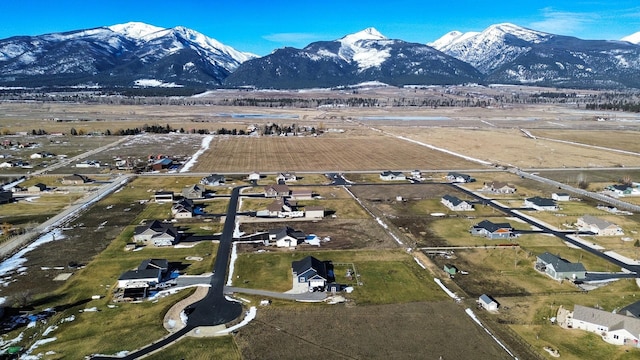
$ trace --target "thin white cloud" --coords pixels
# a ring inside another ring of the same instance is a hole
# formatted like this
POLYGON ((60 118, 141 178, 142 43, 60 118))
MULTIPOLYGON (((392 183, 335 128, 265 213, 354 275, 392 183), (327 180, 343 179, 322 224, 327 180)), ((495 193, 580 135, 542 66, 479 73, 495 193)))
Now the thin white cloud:
POLYGON ((528 26, 533 29, 555 34, 568 35, 576 35, 595 22, 600 18, 599 14, 586 12, 573 12, 557 11, 550 7, 541 9, 543 19, 538 21, 531 22, 528 26))

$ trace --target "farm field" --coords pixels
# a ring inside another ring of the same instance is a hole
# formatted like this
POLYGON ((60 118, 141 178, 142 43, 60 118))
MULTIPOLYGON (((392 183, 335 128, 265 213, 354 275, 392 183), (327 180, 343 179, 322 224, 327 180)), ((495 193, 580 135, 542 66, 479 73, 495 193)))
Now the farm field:
POLYGON ((606 130, 596 131, 574 130, 568 130, 564 131, 556 129, 555 130, 535 129, 531 133, 538 137, 542 137, 550 139, 574 142, 588 145, 597 146, 633 152, 640 152, 640 145, 637 140, 638 135, 637 131, 620 131, 606 130))
POLYGON ((318 171, 347 171, 393 169, 454 169, 473 168, 477 165, 459 158, 390 137, 372 133, 367 136, 351 136, 347 133, 338 135, 311 137, 241 137, 229 138, 217 137, 211 143, 208 151, 201 155, 193 171, 200 172, 245 172, 258 171, 262 172, 275 170, 307 172, 318 171))
POLYGON ((627 155, 603 150, 587 148, 580 146, 555 142, 542 139, 530 139, 517 129, 495 129, 425 128, 395 128, 391 127, 383 129, 391 133, 403 136, 495 164, 525 168, 604 167, 638 166, 639 162, 637 156, 627 155), (451 141, 454 137, 458 141, 451 141))

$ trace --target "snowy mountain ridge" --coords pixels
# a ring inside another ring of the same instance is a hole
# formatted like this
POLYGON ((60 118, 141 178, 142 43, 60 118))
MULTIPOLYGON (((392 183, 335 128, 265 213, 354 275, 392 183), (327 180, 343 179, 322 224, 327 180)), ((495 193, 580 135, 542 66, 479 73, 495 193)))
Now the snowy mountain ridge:
POLYGON ((633 34, 626 36, 621 39, 621 41, 626 41, 631 43, 640 45, 640 31, 633 34))

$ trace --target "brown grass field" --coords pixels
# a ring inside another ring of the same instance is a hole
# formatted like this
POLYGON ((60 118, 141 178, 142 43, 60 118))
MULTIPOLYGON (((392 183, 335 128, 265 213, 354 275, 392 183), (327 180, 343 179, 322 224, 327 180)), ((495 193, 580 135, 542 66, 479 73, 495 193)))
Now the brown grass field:
POLYGON ((257 137, 216 138, 211 144, 209 150, 199 158, 194 171, 201 172, 213 171, 224 172, 278 171, 346 171, 392 169, 456 169, 473 168, 479 166, 470 162, 423 147, 386 136, 378 135, 372 132, 369 136, 351 136, 347 134, 316 137, 257 137))
MULTIPOLYGON (((403 135, 413 139, 457 152, 469 156, 493 163, 507 166, 511 165, 523 168, 604 167, 639 166, 640 162, 637 156, 622 154, 604 150, 588 148, 576 145, 562 143, 541 139, 530 139, 517 129, 494 129, 426 128, 387 128, 389 132, 403 135)), ((592 137, 601 139, 610 138, 611 134, 592 131, 592 137)))

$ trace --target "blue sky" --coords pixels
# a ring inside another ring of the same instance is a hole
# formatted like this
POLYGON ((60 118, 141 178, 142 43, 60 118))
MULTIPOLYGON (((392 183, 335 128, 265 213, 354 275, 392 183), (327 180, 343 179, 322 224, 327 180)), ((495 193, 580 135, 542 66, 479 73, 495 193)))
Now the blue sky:
POLYGON ((469 0, 439 1, 421 0, 368 1, 350 0, 297 1, 271 0, 220 1, 214 0, 154 0, 108 0, 102 1, 40 0, 0 0, 0 39, 18 35, 34 35, 111 25, 132 21, 139 21, 162 27, 186 26, 239 50, 264 55, 283 46, 303 47, 311 42, 321 40, 333 40, 368 27, 374 27, 389 38, 424 43, 435 40, 451 30, 468 31, 481 31, 492 24, 506 22, 542 31, 588 39, 617 39, 640 31, 640 2, 636 0, 591 0, 557 1, 543 0, 532 1, 502 0, 487 1, 469 0))

